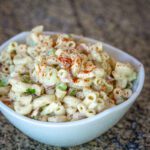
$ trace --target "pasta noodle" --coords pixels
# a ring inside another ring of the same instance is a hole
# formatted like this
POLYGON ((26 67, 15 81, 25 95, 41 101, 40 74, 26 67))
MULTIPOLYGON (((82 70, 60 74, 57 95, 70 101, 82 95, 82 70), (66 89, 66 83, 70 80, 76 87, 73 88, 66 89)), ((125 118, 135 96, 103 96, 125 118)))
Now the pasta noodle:
POLYGON ((33 100, 33 107, 34 109, 39 108, 51 103, 54 99, 55 101, 55 95, 44 95, 42 96, 37 98, 33 100))

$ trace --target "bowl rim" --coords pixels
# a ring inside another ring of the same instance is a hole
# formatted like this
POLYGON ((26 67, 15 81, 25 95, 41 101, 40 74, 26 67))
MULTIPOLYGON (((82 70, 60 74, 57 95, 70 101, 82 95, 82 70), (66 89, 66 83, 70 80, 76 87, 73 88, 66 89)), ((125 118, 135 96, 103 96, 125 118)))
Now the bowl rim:
MULTIPOLYGON (((136 63, 139 67, 139 73, 138 71, 139 78, 138 85, 134 92, 130 98, 124 102, 111 108, 105 110, 99 113, 92 117, 86 118, 80 120, 67 122, 61 122, 57 123, 51 122, 45 122, 37 120, 35 120, 25 116, 19 114, 12 109, 10 108, 2 102, 0 100, 0 111, 1 113, 2 109, 6 111, 14 117, 18 118, 20 120, 25 121, 32 124, 45 126, 54 127, 59 127, 74 126, 84 124, 88 124, 86 123, 92 122, 105 116, 114 111, 116 111, 125 107, 133 103, 135 103, 134 102, 140 93, 142 89, 144 84, 145 74, 144 67, 142 63, 138 60, 129 54, 117 48, 105 43, 106 42, 102 42, 103 44, 111 49, 116 49, 114 50, 123 54, 121 55, 125 55, 136 62, 136 63)), ((26 36, 31 32, 27 31, 24 31, 26 32, 22 32, 14 36, 8 40, 6 41, 1 45, 0 46, 0 52, 7 46, 9 42, 17 40, 19 36, 26 36)), ((75 38, 80 38, 84 39, 88 41, 95 42, 99 42, 98 40, 94 40, 94 39, 81 36, 72 34, 75 38)), ((43 33, 46 34, 58 34, 61 32, 55 32, 47 31, 43 33)))

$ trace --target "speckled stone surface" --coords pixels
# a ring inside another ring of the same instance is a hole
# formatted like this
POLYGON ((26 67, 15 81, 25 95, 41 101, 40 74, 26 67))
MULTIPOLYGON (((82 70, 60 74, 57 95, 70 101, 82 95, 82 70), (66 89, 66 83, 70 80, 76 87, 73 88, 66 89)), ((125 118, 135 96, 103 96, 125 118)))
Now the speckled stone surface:
POLYGON ((83 150, 125 150, 146 150, 150 149, 150 29, 149 31, 150 23, 150 0, 72 0, 23 0, 25 1, 17 0, 0 0, 0 44, 17 33, 30 29, 36 25, 43 24, 47 30, 56 31, 61 31, 69 33, 81 34, 90 37, 100 40, 113 45, 125 51, 134 56, 144 64, 146 73, 146 78, 144 88, 138 99, 128 113, 120 120, 118 124, 101 136, 90 142, 79 146, 67 148, 62 148, 54 147, 42 144, 35 141, 22 134, 21 132, 14 127, 0 114, 0 150, 46 150, 59 150, 63 149, 76 150, 80 149, 83 150))

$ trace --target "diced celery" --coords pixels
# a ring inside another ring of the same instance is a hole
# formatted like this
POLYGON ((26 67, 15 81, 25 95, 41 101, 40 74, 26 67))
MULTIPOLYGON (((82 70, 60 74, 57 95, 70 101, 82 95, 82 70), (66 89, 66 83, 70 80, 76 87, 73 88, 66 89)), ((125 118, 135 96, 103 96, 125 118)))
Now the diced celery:
POLYGON ((55 51, 52 47, 52 49, 48 50, 47 54, 50 55, 55 55, 55 51))
POLYGON ((2 80, 0 80, 0 87, 4 87, 5 85, 4 81, 2 80))
POLYGON ((67 85, 65 83, 61 83, 56 87, 63 91, 66 91, 67 89, 67 85))
POLYGON ((34 89, 28 88, 25 93, 26 94, 27 94, 31 95, 36 93, 36 90, 34 89))
POLYGON ((76 94, 76 90, 74 89, 72 89, 69 94, 71 95, 69 96, 75 96, 76 94))

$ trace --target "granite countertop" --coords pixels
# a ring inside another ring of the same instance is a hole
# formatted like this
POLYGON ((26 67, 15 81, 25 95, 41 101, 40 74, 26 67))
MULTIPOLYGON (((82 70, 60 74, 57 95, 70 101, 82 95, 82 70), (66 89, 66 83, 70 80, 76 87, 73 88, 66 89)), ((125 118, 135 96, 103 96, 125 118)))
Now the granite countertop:
POLYGON ((122 1, 116 0, 112 1, 106 0, 77 0, 79 1, 71 0, 37 0, 33 1, 27 0, 22 1, 18 0, 0 0, 0 44, 14 35, 25 30, 29 30, 36 25, 43 24, 46 30, 57 31, 63 31, 63 32, 79 34, 97 39, 113 45, 125 51, 134 56, 144 64, 146 73, 146 78, 144 88, 140 96, 128 113, 111 129, 101 136, 90 142, 77 147, 63 148, 53 147, 39 143, 27 137, 14 127, 0 114, 0 150, 15 150, 22 149, 29 150, 34 149, 38 150, 45 149, 56 150, 60 149, 79 150, 77 149, 86 150, 102 150, 100 149, 117 150, 121 149, 130 150, 146 150, 150 149, 150 93, 149 95, 150 87, 150 29, 149 31, 150 23, 150 1, 146 0, 126 0, 122 1))

